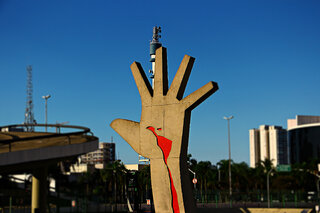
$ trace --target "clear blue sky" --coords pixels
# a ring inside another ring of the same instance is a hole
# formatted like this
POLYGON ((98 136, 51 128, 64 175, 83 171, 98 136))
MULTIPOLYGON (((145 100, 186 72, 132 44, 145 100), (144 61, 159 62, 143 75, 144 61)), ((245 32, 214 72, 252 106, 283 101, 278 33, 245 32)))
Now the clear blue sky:
POLYGON ((155 25, 163 27, 161 43, 168 49, 168 59, 169 81, 172 79, 184 55, 188 54, 196 58, 187 89, 186 94, 189 94, 209 81, 217 81, 221 89, 192 112, 189 146, 189 151, 197 160, 209 160, 213 163, 228 157, 227 134, 227 123, 222 116, 235 115, 231 123, 231 135, 232 157, 236 162, 244 161, 249 163, 249 141, 248 130, 263 124, 286 126, 286 120, 298 114, 305 115, 320 115, 320 11, 320 1, 316 0, 301 1, 289 0, 180 1, 104 1, 100 0, 92 1, 71 0, 65 1, 40 1, 0 0, 0 125, 23 123, 26 103, 26 65, 33 64, 34 104, 35 117, 38 123, 44 123, 44 101, 42 95, 51 94, 48 105, 48 117, 49 123, 70 121, 70 124, 88 126, 101 141, 109 141, 112 135, 117 145, 117 152, 124 163, 137 163, 137 155, 126 142, 108 126, 114 118, 124 118, 139 121, 141 108, 140 98, 130 71, 130 64, 134 61, 139 61, 147 72, 150 68, 149 57, 149 42, 152 37, 152 29, 155 25))

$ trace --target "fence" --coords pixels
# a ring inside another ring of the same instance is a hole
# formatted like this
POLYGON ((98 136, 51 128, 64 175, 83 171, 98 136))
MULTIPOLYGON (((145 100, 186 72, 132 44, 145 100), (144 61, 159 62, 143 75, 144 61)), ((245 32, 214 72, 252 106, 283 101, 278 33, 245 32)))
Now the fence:
MULTIPOLYGON (((210 204, 217 208, 223 208, 228 206, 235 207, 268 207, 268 196, 266 191, 260 191, 238 192, 233 192, 231 197, 229 194, 229 191, 207 191, 206 193, 203 191, 198 191, 194 193, 198 205, 206 204, 210 204)), ((284 208, 289 207, 289 208, 308 207, 318 204, 320 200, 316 192, 290 191, 270 191, 270 207, 284 208)))
MULTIPOLYGON (((267 193, 264 191, 234 192, 230 198, 228 191, 207 191, 206 193, 203 191, 196 191, 194 195, 196 199, 198 207, 203 208, 230 208, 241 207, 245 208, 250 207, 261 207, 265 208, 268 207, 267 193)), ((107 203, 100 199, 84 196, 78 197, 66 197, 58 199, 57 197, 51 196, 48 199, 48 207, 51 213, 60 212, 60 213, 67 212, 127 212, 128 208, 128 204, 123 202, 113 203, 109 202, 107 203)), ((292 191, 270 191, 270 207, 277 208, 310 208, 319 203, 318 194, 314 192, 292 191)), ((30 212, 30 193, 28 196, 24 195, 24 196, 18 194, 11 196, 7 196, 4 194, 0 194, 0 213, 19 213, 30 212)), ((141 196, 138 203, 138 209, 151 212, 152 208, 151 206, 146 204, 145 196, 141 196)), ((133 208, 133 199, 131 196, 129 199, 133 208)))

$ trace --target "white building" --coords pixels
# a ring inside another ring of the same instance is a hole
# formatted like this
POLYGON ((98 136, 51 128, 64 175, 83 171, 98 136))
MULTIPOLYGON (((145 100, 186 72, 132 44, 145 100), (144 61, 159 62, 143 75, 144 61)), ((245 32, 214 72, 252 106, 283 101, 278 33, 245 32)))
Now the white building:
POLYGON ((99 145, 99 149, 93 152, 91 152, 81 156, 81 162, 82 164, 86 164, 95 165, 96 168, 100 169, 104 168, 105 165, 109 163, 111 163, 115 161, 115 143, 110 143, 100 142, 99 145))
POLYGON ((145 167, 150 165, 146 164, 125 164, 125 168, 130 171, 139 171, 145 167))
POLYGON ((261 160, 270 159, 274 166, 281 164, 288 164, 289 160, 287 140, 287 131, 279 126, 274 126, 262 125, 257 129, 249 129, 250 151, 250 167, 255 167, 257 163, 261 160))
POLYGON ((113 163, 115 160, 115 143, 111 143, 101 142, 99 144, 99 149, 95 151, 80 156, 77 163, 70 166, 70 171, 65 174, 78 173, 92 172, 96 169, 104 169, 107 164, 109 163, 113 163))

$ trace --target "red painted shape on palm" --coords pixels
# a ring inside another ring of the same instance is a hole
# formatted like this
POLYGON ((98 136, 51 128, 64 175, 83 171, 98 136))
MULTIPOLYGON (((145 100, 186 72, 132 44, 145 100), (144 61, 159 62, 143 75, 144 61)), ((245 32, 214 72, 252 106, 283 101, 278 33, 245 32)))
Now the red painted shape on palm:
MULTIPOLYGON (((172 197, 172 201, 174 213, 178 213, 180 212, 179 207, 176 189, 175 189, 172 177, 171 172, 167 164, 167 160, 169 155, 171 151, 172 145, 172 141, 162 136, 160 136, 155 132, 155 128, 151 126, 150 126, 146 128, 153 132, 157 139, 157 144, 160 148, 161 149, 164 156, 164 160, 168 170, 171 186, 172 197)), ((160 130, 161 130, 161 128, 157 129, 160 130)))

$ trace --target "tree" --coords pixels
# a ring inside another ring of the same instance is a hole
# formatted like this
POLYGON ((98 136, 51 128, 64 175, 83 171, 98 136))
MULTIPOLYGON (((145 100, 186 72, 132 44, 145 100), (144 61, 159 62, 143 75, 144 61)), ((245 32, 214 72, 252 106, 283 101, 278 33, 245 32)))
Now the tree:
POLYGON ((204 188, 205 195, 204 197, 206 201, 207 199, 207 191, 208 183, 209 179, 213 176, 212 166, 210 161, 200 161, 197 165, 195 169, 195 171, 197 174, 200 186, 200 191, 202 197, 202 192, 204 188))
POLYGON ((248 192, 249 190, 249 185, 248 183, 250 182, 249 169, 248 165, 244 162, 240 162, 242 163, 233 163, 232 166, 233 180, 232 184, 233 186, 233 190, 236 191, 241 192, 239 191, 244 191, 248 192))
MULTIPOLYGON (((217 164, 220 174, 220 179, 219 188, 222 190, 227 190, 229 187, 229 160, 222 160, 217 163, 217 164)), ((231 165, 232 167, 233 162, 231 159, 231 165)))

